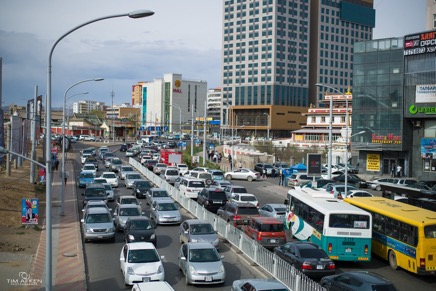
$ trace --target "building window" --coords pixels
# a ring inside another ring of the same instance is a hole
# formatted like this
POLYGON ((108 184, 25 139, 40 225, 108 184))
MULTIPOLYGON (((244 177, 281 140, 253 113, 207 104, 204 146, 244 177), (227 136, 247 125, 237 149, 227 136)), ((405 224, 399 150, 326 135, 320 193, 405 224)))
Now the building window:
POLYGON ((436 28, 436 14, 433 14, 433 28, 436 28))

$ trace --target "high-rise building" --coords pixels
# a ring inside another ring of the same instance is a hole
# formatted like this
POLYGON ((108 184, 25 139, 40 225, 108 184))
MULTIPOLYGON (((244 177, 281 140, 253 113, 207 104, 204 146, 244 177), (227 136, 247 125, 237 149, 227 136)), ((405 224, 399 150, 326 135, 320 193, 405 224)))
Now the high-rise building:
POLYGON ((432 30, 436 29, 436 1, 434 0, 426 0, 426 30, 432 30))
MULTIPOLYGON (((373 0, 295 0, 291 1, 281 0, 254 0, 250 1, 234 0, 225 0, 223 11, 222 74, 223 100, 231 100, 232 110, 235 115, 244 115, 253 121, 257 115, 265 113, 270 115, 269 129, 273 131, 275 136, 289 135, 290 130, 299 128, 298 123, 288 123, 283 128, 283 115, 279 118, 274 114, 283 113, 283 110, 273 112, 273 106, 282 106, 289 107, 289 118, 300 107, 307 108, 310 103, 317 104, 325 93, 314 84, 319 83, 342 89, 352 86, 352 76, 353 46, 356 41, 368 40, 372 38, 372 30, 375 25, 375 12, 373 8, 373 0), (267 111, 258 113, 259 106, 267 111)), ((251 125, 244 124, 246 129, 250 129, 251 125)), ((230 121, 232 127, 236 125, 230 121)))

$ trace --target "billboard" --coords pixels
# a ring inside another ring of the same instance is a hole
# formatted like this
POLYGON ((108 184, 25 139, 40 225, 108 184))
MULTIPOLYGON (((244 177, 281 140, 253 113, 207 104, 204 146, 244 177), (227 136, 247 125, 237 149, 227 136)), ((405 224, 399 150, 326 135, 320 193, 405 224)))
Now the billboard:
POLYGON ((416 103, 435 103, 436 101, 436 84, 425 84, 421 85, 416 85, 416 103))
POLYGON ((322 158, 321 154, 307 154, 308 165, 307 170, 308 176, 317 175, 321 175, 322 171, 322 158))
POLYGON ((380 171, 380 154, 367 154, 366 169, 368 171, 380 171))
POLYGON ((421 54, 436 53, 436 31, 430 31, 428 32, 418 33, 404 36, 404 56, 418 55, 421 54))
POLYGON ((22 198, 22 224, 38 224, 38 220, 39 214, 38 216, 39 200, 36 198, 22 198))

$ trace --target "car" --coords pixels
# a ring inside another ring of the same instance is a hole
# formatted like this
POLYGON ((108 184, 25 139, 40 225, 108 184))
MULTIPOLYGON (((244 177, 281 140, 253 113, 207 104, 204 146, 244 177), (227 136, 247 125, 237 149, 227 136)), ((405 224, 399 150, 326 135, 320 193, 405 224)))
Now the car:
POLYGON ((147 167, 146 163, 150 160, 154 160, 152 159, 152 155, 150 154, 142 154, 142 152, 140 153, 141 159, 140 157, 140 162, 143 166, 147 167))
MULTIPOLYGON (((344 171, 340 170, 336 170, 331 172, 331 178, 332 178, 340 176, 344 174, 344 171)), ((322 179, 327 179, 325 180, 329 179, 328 177, 328 173, 326 172, 327 173, 322 173, 321 175, 322 179)))
POLYGON ((179 176, 174 182, 174 187, 177 189, 179 189, 180 184, 182 180, 182 178, 185 178, 181 176, 179 176))
POLYGON ((97 174, 97 170, 94 164, 88 163, 90 164, 85 163, 82 167, 81 171, 88 171, 93 172, 94 176, 95 178, 97 174))
POLYGON ((78 139, 80 141, 84 141, 85 139, 86 138, 90 136, 88 135, 80 135, 78 139))
POLYGON ((309 174, 307 173, 292 173, 290 177, 288 179, 288 184, 286 185, 293 187, 299 186, 304 183, 308 181, 313 181, 315 177, 315 180, 319 180, 323 178, 320 176, 309 176, 309 174))
POLYGON ((197 199, 198 195, 199 192, 203 190, 206 186, 204 180, 191 177, 180 177, 179 187, 178 187, 180 194, 187 198, 196 199, 197 199))
POLYGON ((96 141, 96 137, 94 136, 85 136, 83 140, 84 141, 96 141))
POLYGON ((207 210, 213 213, 216 213, 219 208, 225 205, 228 201, 227 197, 223 189, 218 187, 212 187, 203 188, 198 194, 197 201, 198 204, 202 206, 207 210))
POLYGON ((277 162, 273 164, 274 169, 275 167, 276 173, 278 173, 283 169, 289 169, 290 167, 290 165, 288 163, 284 162, 277 162))
POLYGON ((126 243, 139 242, 152 242, 156 247, 157 241, 155 230, 155 225, 148 217, 142 216, 138 216, 136 217, 131 217, 127 219, 124 231, 124 236, 125 234, 124 240, 126 243))
POLYGON ((211 223, 205 220, 197 219, 187 219, 180 224, 179 231, 180 244, 192 242, 204 242, 208 243, 212 245, 219 250, 219 239, 217 233, 214 229, 211 223))
POLYGON ((83 234, 83 238, 85 243, 93 240, 109 240, 113 242, 115 241, 115 233, 113 221, 112 217, 108 209, 103 207, 91 207, 85 211, 82 219, 81 219, 83 234))
MULTIPOLYGON (((208 186, 209 186, 212 184, 213 180, 212 174, 206 171, 200 170, 202 171, 191 170, 190 172, 190 176, 197 179, 203 180, 205 185, 208 186)), ((200 169, 202 169, 201 167, 200 169)))
POLYGON ((208 172, 212 174, 212 180, 215 181, 220 181, 225 180, 224 176, 224 172, 220 170, 213 169, 209 169, 208 172))
MULTIPOLYGON (((345 196, 343 195, 345 192, 345 185, 341 184, 337 184, 329 183, 330 184, 326 184, 323 188, 327 192, 333 195, 334 198, 337 198, 339 192, 340 192, 343 197, 345 196)), ((351 191, 352 190, 358 190, 358 189, 352 186, 347 186, 347 192, 351 191)))
POLYGON ((97 207, 101 207, 105 208, 109 211, 112 211, 112 209, 108 207, 107 202, 106 202, 102 200, 91 200, 93 201, 88 201, 82 209, 82 212, 85 213, 87 209, 97 207))
POLYGON ((144 161, 143 165, 145 168, 146 166, 149 171, 153 171, 154 166, 158 163, 158 161, 153 159, 148 159, 144 161))
POLYGON ((266 217, 273 217, 278 219, 281 221, 285 221, 286 219, 286 215, 287 207, 285 204, 275 203, 268 203, 259 208, 259 215, 266 217))
POLYGON ((250 203, 229 202, 217 211, 217 215, 227 222, 232 224, 235 227, 242 229, 246 225, 247 225, 250 220, 251 216, 259 216, 259 212, 257 207, 250 203))
POLYGON ((83 200, 83 206, 85 206, 89 201, 102 200, 106 202, 107 202, 107 196, 105 188, 102 184, 97 184, 93 183, 88 185, 87 186, 85 190, 83 194, 82 192, 83 200))
POLYGON ((105 189, 107 196, 107 200, 110 201, 114 201, 114 191, 112 187, 109 183, 105 183, 101 184, 105 187, 105 189))
POLYGON ((118 151, 122 152, 126 152, 128 148, 127 144, 121 144, 120 146, 120 150, 118 151))
POLYGON ((81 171, 77 177, 77 185, 80 189, 81 188, 87 187, 87 185, 92 184, 95 178, 94 171, 81 171))
POLYGON ((347 190, 348 193, 343 198, 363 197, 373 197, 374 195, 367 191, 361 190, 347 190))
MULTIPOLYGON (((356 188, 367 188, 367 182, 356 175, 354 174, 348 174, 347 179, 347 184, 353 185, 356 188)), ((331 178, 337 183, 345 183, 345 174, 335 177, 331 178)))
POLYGON ((119 158, 112 158, 110 164, 110 170, 116 173, 119 173, 121 169, 121 167, 123 164, 121 159, 119 158))
POLYGON ((93 183, 94 184, 107 184, 108 182, 106 179, 97 177, 98 178, 94 178, 93 183))
POLYGON ((125 204, 129 204, 139 205, 143 204, 136 198, 129 195, 122 195, 117 198, 116 203, 118 205, 125 204))
POLYGON ((165 291, 174 291, 174 290, 168 282, 164 281, 150 281, 152 282, 147 282, 135 283, 132 287, 131 291, 148 291, 152 290, 165 291))
POLYGON ((119 174, 120 179, 124 180, 127 173, 128 174, 133 173, 137 173, 132 166, 128 165, 124 165, 122 166, 121 166, 119 174))
POLYGON ((203 172, 207 172, 208 170, 208 168, 206 167, 195 167, 197 168, 193 168, 192 171, 203 172))
POLYGON ((102 158, 103 161, 106 161, 106 159, 114 157, 116 157, 114 153, 107 151, 103 153, 102 158))
POLYGON ((133 193, 131 193, 137 197, 135 198, 147 198, 146 193, 149 189, 153 188, 153 183, 149 182, 151 181, 143 180, 135 180, 132 185, 132 189, 133 193))
POLYGON ((247 193, 247 189, 245 187, 238 185, 228 185, 224 190, 228 199, 230 199, 234 193, 247 193))
POLYGON ((237 179, 251 181, 256 180, 260 178, 260 174, 249 169, 245 168, 240 168, 225 173, 224 176, 227 180, 237 179))
POLYGON ((84 164, 93 164, 95 167, 97 172, 99 170, 98 161, 96 157, 91 155, 92 156, 88 156, 85 161, 84 164))
POLYGON ((335 263, 331 260, 326 252, 316 244, 308 242, 300 242, 297 241, 293 242, 289 242, 274 249, 274 253, 279 257, 310 278, 320 278, 325 276, 334 275, 336 271, 335 263))
POLYGON ((156 163, 153 168, 153 172, 158 175, 160 175, 161 172, 167 168, 167 165, 164 163, 156 163))
POLYGON ((231 289, 231 291, 245 291, 249 290, 256 291, 267 291, 271 290, 278 291, 290 291, 284 284, 280 282, 276 279, 257 279, 252 278, 254 279, 242 279, 233 281, 231 289))
POLYGON ((246 193, 235 193, 230 197, 229 201, 234 202, 250 203, 257 207, 259 207, 259 203, 255 195, 254 194, 246 193))
POLYGON ((371 272, 365 271, 348 271, 335 275, 327 276, 323 277, 320 281, 320 285, 328 290, 339 290, 362 291, 384 290, 387 291, 396 291, 397 289, 393 283, 380 275, 371 272))
POLYGON ((273 167, 274 168, 272 164, 268 163, 257 163, 254 168, 254 171, 257 172, 262 173, 262 172, 265 167, 266 171, 266 176, 271 176, 272 172, 273 167))
POLYGON ((175 168, 171 168, 167 167, 164 171, 161 172, 161 178, 165 180, 167 182, 172 185, 174 185, 175 180, 179 177, 179 173, 177 169, 175 168))
POLYGON ((98 150, 98 152, 96 153, 99 158, 102 159, 103 157, 103 155, 104 153, 109 151, 109 148, 106 146, 101 146, 98 150))
POLYGON ((321 188, 325 186, 326 184, 333 183, 334 185, 335 181, 334 180, 322 179, 318 179, 320 180, 315 180, 315 183, 313 180, 302 183, 299 187, 304 188, 321 188))
POLYGON ((111 172, 103 172, 100 177, 101 178, 103 178, 107 180, 107 183, 111 184, 112 187, 118 187, 118 178, 115 173, 111 172))
POLYGON ((173 201, 172 197, 169 194, 164 188, 151 188, 147 191, 146 196, 146 203, 150 205, 152 205, 154 201, 159 200, 159 201, 164 200, 166 200, 173 201))
POLYGON ((216 180, 218 181, 214 181, 211 186, 213 186, 218 187, 224 190, 225 190, 226 187, 232 185, 230 181, 226 180, 216 180))
POLYGON ((143 215, 144 214, 141 209, 139 205, 131 204, 120 204, 115 208, 114 213, 114 222, 116 230, 116 231, 120 231, 125 229, 127 220, 130 218, 138 217, 143 215))
POLYGON ((380 183, 396 184, 398 181, 398 179, 394 178, 381 178, 377 179, 372 179, 368 181, 367 182, 368 188, 372 189, 373 190, 381 191, 381 187, 380 183))
POLYGON ((154 221, 157 225, 166 224, 180 224, 182 217, 180 212, 180 208, 174 201, 166 200, 155 200, 151 206, 150 213, 150 219, 154 221))
POLYGON ((104 166, 110 170, 111 169, 111 165, 112 159, 118 159, 118 158, 114 156, 115 157, 108 157, 104 159, 104 166))
POLYGON ((220 256, 218 252, 211 244, 197 242, 195 243, 189 243, 181 245, 178 257, 179 267, 185 277, 185 281, 186 285, 195 284, 225 284, 226 272, 222 260, 223 256, 220 256))
POLYGON ((127 157, 133 157, 137 154, 135 154, 135 150, 132 148, 130 148, 126 150, 125 155, 127 157))
POLYGON ((177 164, 176 166, 179 171, 180 175, 184 175, 186 171, 190 170, 189 169, 187 165, 186 164, 180 163, 181 164, 177 164))
POLYGON ((87 158, 92 156, 92 154, 88 153, 83 153, 81 156, 81 163, 84 164, 87 158))
POLYGON ((133 185, 134 181, 143 180, 144 180, 140 173, 129 173, 127 174, 126 175, 124 181, 125 187, 129 189, 133 187, 133 185))
POLYGON ((151 281, 164 281, 165 277, 164 267, 162 263, 164 256, 160 256, 154 245, 149 242, 137 242, 133 243, 126 243, 121 250, 120 257, 120 266, 124 279, 125 285, 132 285, 136 283, 151 281))
POLYGON ((286 238, 285 227, 284 222, 273 217, 267 217, 259 216, 257 217, 251 217, 251 219, 247 225, 244 229, 244 233, 249 237, 253 239, 259 244, 268 249, 272 249, 275 247, 280 246, 286 243, 286 238))

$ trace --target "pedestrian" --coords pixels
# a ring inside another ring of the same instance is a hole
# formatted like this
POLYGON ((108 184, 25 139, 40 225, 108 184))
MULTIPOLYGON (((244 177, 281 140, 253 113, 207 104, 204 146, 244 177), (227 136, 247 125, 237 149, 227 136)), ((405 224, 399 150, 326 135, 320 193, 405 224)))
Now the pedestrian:
POLYGON ((342 200, 343 200, 343 198, 341 192, 339 191, 337 195, 337 199, 342 200))
POLYGON ((279 185, 284 186, 285 186, 285 173, 283 167, 280 172, 280 176, 279 185))
POLYGON ((262 178, 266 178, 266 169, 264 165, 262 168, 262 178))
POLYGON ((231 165, 232 163, 232 158, 231 154, 228 154, 228 160, 231 165))
POLYGON ((222 158, 222 154, 220 152, 218 155, 218 163, 221 163, 222 158))
POLYGON ((391 168, 391 177, 395 177, 395 165, 396 164, 392 163, 391 168))
POLYGON ((242 167, 242 161, 239 161, 238 166, 241 170, 242 167))
POLYGON ((399 164, 397 167, 397 177, 401 177, 401 172, 402 168, 399 164))
POLYGON ((274 167, 271 171, 271 175, 273 179, 275 179, 276 173, 276 171, 274 167))
POLYGON ((64 173, 64 178, 65 186, 67 183, 67 181, 69 177, 69 174, 66 170, 64 173))
POLYGON ((54 162, 55 169, 57 172, 59 165, 59 160, 56 159, 54 162))

